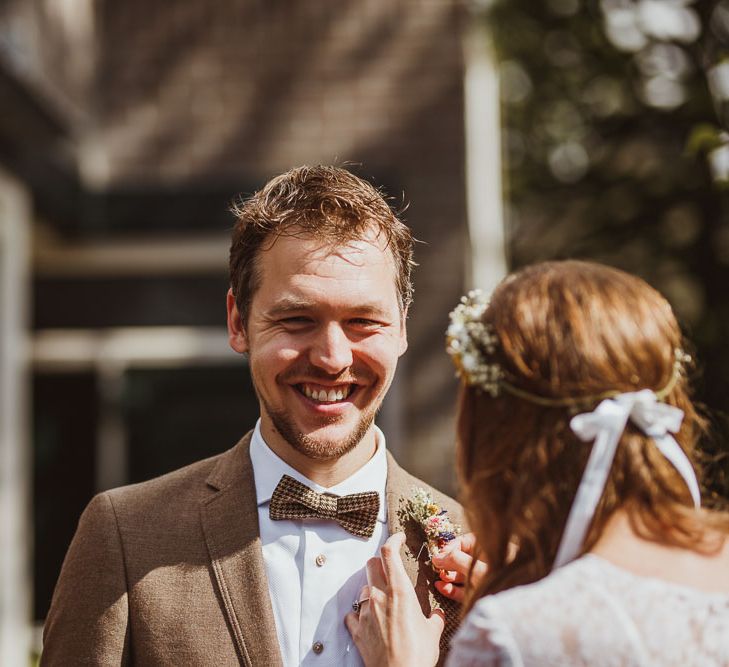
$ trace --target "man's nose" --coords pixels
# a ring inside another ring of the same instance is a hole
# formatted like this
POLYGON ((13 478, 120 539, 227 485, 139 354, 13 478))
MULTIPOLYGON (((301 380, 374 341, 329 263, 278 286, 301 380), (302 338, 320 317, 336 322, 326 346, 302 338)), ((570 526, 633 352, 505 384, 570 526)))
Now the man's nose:
POLYGON ((310 362, 330 374, 336 374, 351 366, 353 360, 351 342, 342 328, 338 323, 331 323, 321 329, 310 351, 310 362))

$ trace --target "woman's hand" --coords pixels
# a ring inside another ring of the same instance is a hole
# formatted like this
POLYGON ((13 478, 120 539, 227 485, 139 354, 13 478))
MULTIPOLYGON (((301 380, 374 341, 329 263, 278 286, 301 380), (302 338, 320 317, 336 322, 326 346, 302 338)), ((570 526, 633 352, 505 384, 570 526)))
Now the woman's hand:
POLYGON ((474 533, 469 533, 459 536, 449 543, 446 551, 439 555, 432 558, 433 565, 440 569, 440 581, 435 581, 435 586, 439 592, 448 598, 462 603, 465 595, 464 583, 471 572, 471 584, 476 585, 488 570, 485 562, 473 558, 476 544, 474 533), (473 571, 470 571, 473 562, 473 571))
POLYGON ((444 626, 444 613, 440 610, 435 610, 428 619, 423 614, 412 584, 404 568, 400 554, 405 538, 404 533, 396 533, 389 538, 381 549, 381 558, 371 558, 367 564, 368 585, 360 593, 361 606, 359 612, 346 614, 345 623, 367 667, 427 667, 436 665, 439 657, 439 642, 444 626))

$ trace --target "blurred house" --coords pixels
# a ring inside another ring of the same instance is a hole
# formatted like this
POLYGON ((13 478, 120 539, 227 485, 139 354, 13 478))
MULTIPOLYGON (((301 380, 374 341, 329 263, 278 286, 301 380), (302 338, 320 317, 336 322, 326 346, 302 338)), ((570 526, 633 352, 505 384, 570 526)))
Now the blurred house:
MULTIPOLYGON (((447 316, 467 281, 469 242, 466 193, 463 36, 466 16, 458 3, 433 0, 341 0, 337 2, 243 1, 165 3, 160 1, 15 0, 0 5, 0 159, 4 168, 0 180, 0 268, 6 289, 0 319, 3 340, 4 460, 12 461, 16 484, 3 476, 1 491, 21 508, 26 493, 32 497, 32 523, 17 521, 14 554, 0 564, 5 582, 20 574, 34 544, 32 613, 39 624, 44 618, 62 559, 83 506, 98 490, 145 479, 231 447, 255 422, 257 406, 243 360, 228 348, 224 325, 228 238, 233 220, 227 209, 235 195, 253 192, 275 174, 302 163, 356 163, 352 168, 410 205, 405 217, 422 243, 417 246, 416 301, 409 319, 410 346, 380 419, 394 455, 411 470, 438 485, 452 488, 452 417, 456 383, 441 344, 447 316), (20 352, 28 342, 27 368, 20 352)), ((22 600, 15 600, 16 618, 23 617, 22 600)))

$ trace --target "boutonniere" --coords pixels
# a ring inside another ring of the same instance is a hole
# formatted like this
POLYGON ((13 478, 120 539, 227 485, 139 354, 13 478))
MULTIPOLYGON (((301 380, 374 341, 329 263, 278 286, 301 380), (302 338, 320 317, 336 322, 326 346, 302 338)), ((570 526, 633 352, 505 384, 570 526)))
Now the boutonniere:
POLYGON ((461 526, 452 522, 446 509, 441 508, 433 499, 430 493, 421 487, 414 487, 412 496, 406 500, 405 513, 419 524, 425 534, 426 540, 422 547, 427 548, 430 562, 433 556, 437 555, 444 546, 461 534, 461 526))

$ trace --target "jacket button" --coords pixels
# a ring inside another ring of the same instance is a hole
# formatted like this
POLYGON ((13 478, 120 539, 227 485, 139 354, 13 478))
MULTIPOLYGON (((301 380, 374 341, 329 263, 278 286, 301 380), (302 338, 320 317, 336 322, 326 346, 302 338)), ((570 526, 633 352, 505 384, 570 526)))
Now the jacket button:
POLYGON ((324 649, 324 644, 318 641, 313 644, 312 648, 315 654, 317 654, 317 655, 322 653, 324 649))
POLYGON ((318 567, 322 567, 326 562, 326 557, 324 554, 320 554, 316 556, 315 562, 318 567))

